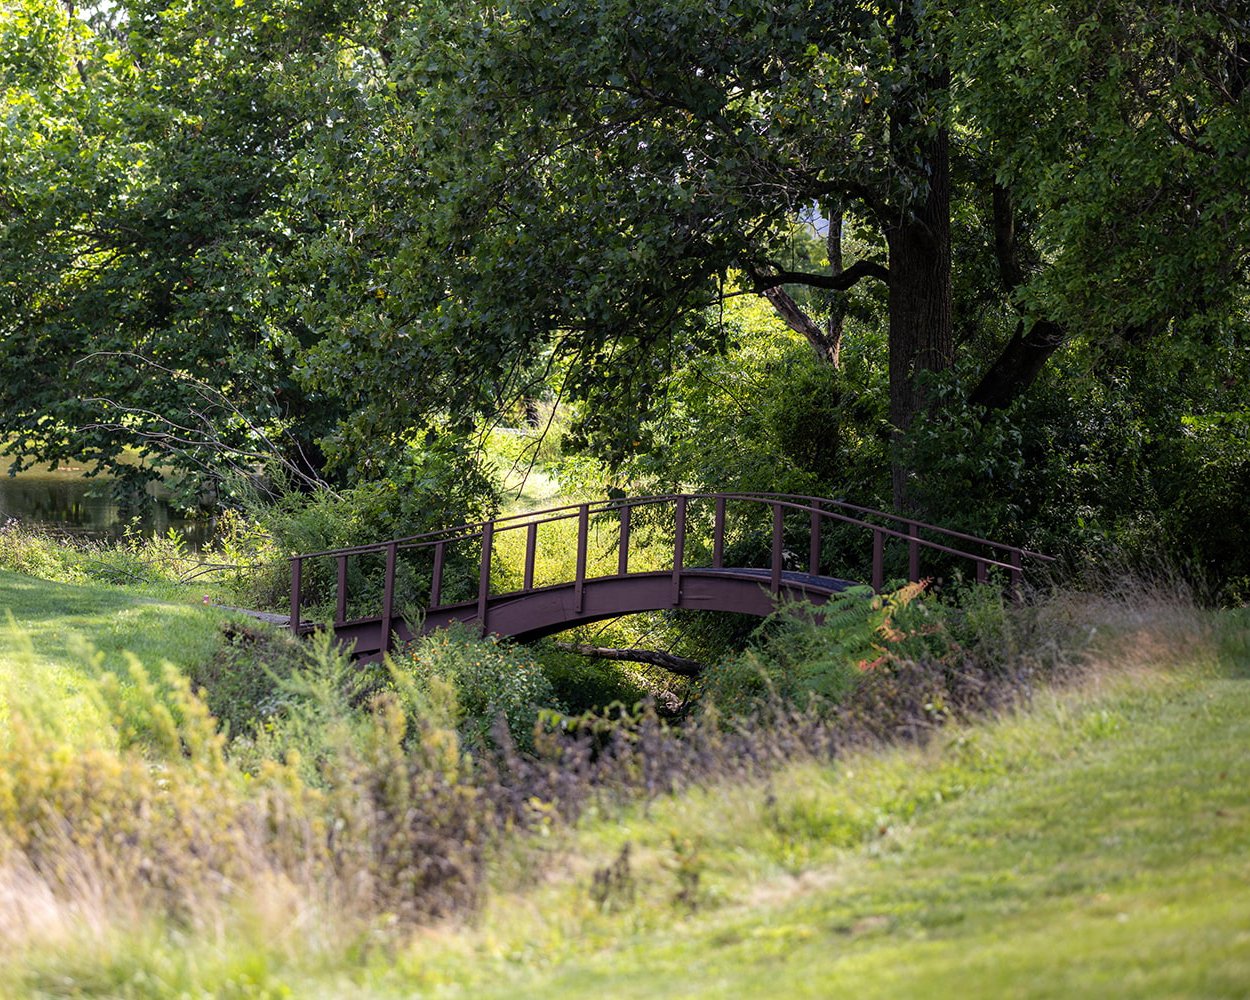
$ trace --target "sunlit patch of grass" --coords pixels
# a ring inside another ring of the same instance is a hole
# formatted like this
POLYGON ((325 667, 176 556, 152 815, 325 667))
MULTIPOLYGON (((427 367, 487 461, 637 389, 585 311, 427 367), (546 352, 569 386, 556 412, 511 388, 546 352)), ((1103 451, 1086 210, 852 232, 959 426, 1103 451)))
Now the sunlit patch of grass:
POLYGON ((1059 696, 1045 695, 1030 711, 995 723, 952 730, 927 748, 852 757, 835 770, 800 765, 761 785, 696 791, 586 827, 567 848, 571 860, 549 884, 498 897, 476 931, 463 931, 452 948, 441 940, 420 940, 404 961, 424 982, 475 996, 564 996, 591 990, 614 996, 772 996, 849 994, 914 996, 1234 995, 1250 978, 1250 912, 1242 906, 1250 869, 1242 848, 1250 826, 1250 758, 1236 750, 1250 738, 1250 688, 1243 682, 1157 674, 1059 696), (610 864, 626 843, 636 891, 620 911, 594 905, 590 892, 595 872, 610 864), (699 872, 697 906, 683 906, 678 871, 693 864, 699 872))
POLYGON ((122 669, 126 650, 148 663, 170 662, 182 667, 209 660, 220 638, 220 626, 226 615, 203 605, 165 603, 120 586, 53 583, 0 569, 0 701, 9 690, 62 703, 60 710, 83 725, 89 724, 92 711, 82 697, 84 686, 104 669, 122 669), (95 651, 90 657, 83 655, 83 640, 89 639, 95 651))

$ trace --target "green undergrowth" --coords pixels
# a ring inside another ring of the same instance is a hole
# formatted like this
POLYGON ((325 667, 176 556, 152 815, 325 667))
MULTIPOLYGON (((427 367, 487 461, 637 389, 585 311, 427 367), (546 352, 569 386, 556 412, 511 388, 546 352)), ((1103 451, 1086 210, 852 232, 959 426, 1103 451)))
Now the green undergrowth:
MULTIPOLYGON (((437 923, 400 921, 391 903, 364 912, 335 902, 359 878, 305 879, 298 864, 221 888, 186 915, 147 909, 124 912, 82 886, 67 909, 36 874, 6 869, 0 891, 21 902, 22 927, 0 919, 0 996, 522 996, 1024 996, 1235 996, 1250 980, 1250 912, 1243 906, 1250 870, 1244 851, 1250 818, 1250 650, 1245 613, 1211 618, 1177 606, 1135 608, 1118 603, 1090 612, 1075 599, 1067 611, 1099 625, 1100 638, 1070 686, 1038 688, 1029 702, 992 719, 947 724, 920 745, 856 750, 828 764, 798 752, 754 778, 711 779, 648 801, 593 800, 574 827, 562 823, 551 800, 527 803, 527 828, 492 849, 476 905, 437 923)), ((299 836, 302 810, 325 794, 348 821, 320 863, 333 866, 370 843, 374 861, 388 857, 406 826, 382 826, 386 838, 371 841, 367 824, 401 770, 359 770, 371 760, 390 760, 399 743, 365 744, 341 791, 303 792, 292 766, 270 768, 259 786, 235 778, 216 801, 201 779, 188 777, 180 810, 264 807, 246 866, 262 873, 281 856, 259 850, 274 826, 299 836)), ((439 810, 461 809, 471 789, 452 783, 438 793, 439 810)), ((421 743, 451 766, 447 731, 428 730, 421 743)), ((416 839, 405 842, 415 861, 443 856, 416 839)), ((133 776, 158 802, 163 778, 133 776)), ((223 767, 210 742, 202 766, 210 773, 223 767)))

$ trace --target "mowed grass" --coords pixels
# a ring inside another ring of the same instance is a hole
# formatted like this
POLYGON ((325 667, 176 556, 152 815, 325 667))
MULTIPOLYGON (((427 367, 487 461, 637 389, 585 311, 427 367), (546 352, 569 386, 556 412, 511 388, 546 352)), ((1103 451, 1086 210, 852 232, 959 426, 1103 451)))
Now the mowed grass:
POLYGON ((796 767, 769 785, 686 794, 614 823, 593 824, 580 834, 556 883, 496 899, 477 928, 419 943, 386 980, 395 991, 404 979, 441 996, 779 997, 856 995, 897 997, 1248 996, 1250 986, 1250 680, 1152 675, 1106 682, 1105 689, 1041 696, 1029 711, 1011 719, 947 732, 929 749, 865 755, 835 770, 796 767), (625 842, 631 845, 633 889, 604 905, 592 900, 593 871, 610 863, 625 842), (681 892, 698 871, 694 908, 681 892))
POLYGON ((7 691, 47 701, 64 700, 64 713, 73 718, 86 711, 81 695, 86 682, 105 670, 124 671, 128 651, 153 668, 166 660, 181 668, 211 658, 225 614, 203 605, 162 602, 123 586, 62 584, 0 570, 0 699, 7 691))

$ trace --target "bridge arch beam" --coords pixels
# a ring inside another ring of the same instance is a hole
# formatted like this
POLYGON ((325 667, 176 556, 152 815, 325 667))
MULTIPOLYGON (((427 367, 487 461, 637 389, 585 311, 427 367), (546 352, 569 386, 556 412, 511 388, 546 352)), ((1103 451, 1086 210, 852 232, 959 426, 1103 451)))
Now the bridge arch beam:
MULTIPOLYGON (((774 611, 779 600, 806 600, 820 605, 831 596, 853 585, 850 581, 791 572, 783 573, 778 595, 771 594, 767 570, 735 569, 685 569, 676 585, 671 571, 585 579, 579 598, 574 583, 491 597, 486 603, 485 631, 529 642, 577 626, 628 614, 676 608, 741 613, 763 618, 774 611)), ((379 657, 384 643, 381 618, 339 624, 334 628, 340 641, 355 644, 355 656, 365 660, 379 657)), ((426 632, 458 622, 481 627, 476 601, 431 610, 418 631, 426 632)), ((396 618, 390 625, 401 641, 412 638, 416 632, 408 623, 396 618)))

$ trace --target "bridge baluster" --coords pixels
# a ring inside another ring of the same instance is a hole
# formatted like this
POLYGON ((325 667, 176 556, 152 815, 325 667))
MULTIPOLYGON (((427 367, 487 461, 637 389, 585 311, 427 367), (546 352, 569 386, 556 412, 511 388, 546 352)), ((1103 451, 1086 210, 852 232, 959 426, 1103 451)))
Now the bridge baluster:
POLYGON ((523 585, 523 590, 528 591, 534 588, 534 572, 536 553, 538 526, 538 522, 531 522, 527 527, 525 559, 523 585))
POLYGON ((724 556, 724 547, 726 516, 726 499, 723 495, 716 497, 713 538, 713 550, 712 563, 713 567, 718 569, 723 568, 724 556))
POLYGON ((445 560, 445 542, 439 540, 434 547, 434 561, 431 590, 430 609, 440 607, 442 582, 445 560))
POLYGON ((879 529, 874 529, 872 547, 872 569, 871 574, 872 586, 875 591, 881 591, 884 581, 884 532, 879 529))
POLYGON ((290 628, 293 634, 298 634, 300 622, 301 588, 302 578, 302 560, 299 556, 291 558, 291 575, 292 579, 291 590, 291 599, 290 628))
POLYGON ((396 567, 397 545, 394 541, 387 545, 386 552, 386 565, 384 581, 383 606, 381 625, 381 647, 383 652, 389 651, 391 647, 391 631, 394 603, 394 587, 396 567))
POLYGON ((783 554, 784 509, 780 503, 774 503, 773 533, 772 540, 770 591, 774 595, 778 595, 780 588, 783 554))
POLYGON ((342 624, 346 619, 347 587, 347 555, 340 555, 337 560, 337 595, 335 624, 342 624))
POLYGON ((477 611, 477 618, 481 633, 485 635, 487 631, 488 605, 493 537, 494 526, 493 522, 488 522, 483 526, 482 537, 482 552, 479 579, 479 585, 477 611))
POLYGON ((919 581, 920 577, 919 560, 919 546, 918 542, 919 528, 915 522, 908 522, 909 581, 914 583, 919 581))
POLYGON ((1023 595, 1022 586, 1023 582, 1022 561, 1022 551, 1018 548, 1013 548, 1010 554, 1010 562, 1011 566, 1010 575, 1012 598, 1013 602, 1018 604, 1023 601, 1023 595))
POLYGON ((681 496, 676 499, 675 514, 675 529, 672 586, 672 605, 677 606, 680 602, 681 573, 684 566, 684 554, 686 527, 687 503, 687 497, 681 496))
POLYGON ((821 507, 817 502, 810 516, 809 566, 808 571, 813 576, 819 575, 819 569, 821 549, 821 526, 822 518, 820 513, 821 507))
POLYGON ((588 537, 589 504, 583 504, 579 506, 578 521, 578 533, 576 565, 576 574, 574 583, 575 603, 575 610, 579 615, 583 609, 583 600, 586 572, 588 537))
POLYGON ((631 507, 627 504, 620 509, 620 530, 618 550, 618 576, 624 576, 628 574, 629 552, 629 545, 631 529, 631 507))

